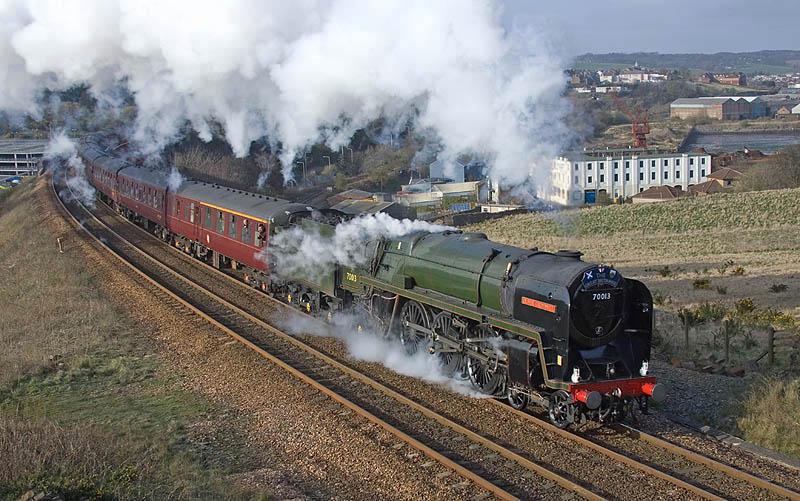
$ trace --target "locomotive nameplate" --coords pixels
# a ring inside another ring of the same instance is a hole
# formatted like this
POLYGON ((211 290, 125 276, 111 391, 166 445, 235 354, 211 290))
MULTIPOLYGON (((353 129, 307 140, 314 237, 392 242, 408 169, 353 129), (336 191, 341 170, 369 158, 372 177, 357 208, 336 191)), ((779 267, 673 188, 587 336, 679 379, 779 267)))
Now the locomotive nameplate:
POLYGON ((555 313, 557 308, 556 305, 544 302, 538 300, 523 296, 521 299, 521 304, 552 313, 555 313))

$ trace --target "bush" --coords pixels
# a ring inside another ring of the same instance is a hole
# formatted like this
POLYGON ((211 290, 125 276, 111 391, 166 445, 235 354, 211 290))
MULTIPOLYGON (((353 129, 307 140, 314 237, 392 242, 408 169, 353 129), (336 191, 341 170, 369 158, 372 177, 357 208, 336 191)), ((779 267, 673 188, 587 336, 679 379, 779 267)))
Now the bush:
POLYGON ((695 316, 700 323, 721 321, 727 313, 727 310, 723 304, 719 303, 712 303, 706 302, 697 306, 694 312, 695 316))
POLYGON ((700 278, 702 279, 695 279, 693 282, 693 287, 694 289, 703 290, 710 290, 711 288, 711 284, 709 279, 705 278, 700 278))

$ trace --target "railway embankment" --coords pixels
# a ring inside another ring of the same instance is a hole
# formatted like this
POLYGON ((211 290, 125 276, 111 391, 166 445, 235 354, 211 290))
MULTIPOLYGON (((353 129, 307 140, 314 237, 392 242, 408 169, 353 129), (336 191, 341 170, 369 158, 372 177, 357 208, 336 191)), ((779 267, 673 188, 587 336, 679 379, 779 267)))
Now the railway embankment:
POLYGON ((0 329, 0 462, 0 498, 16 499, 26 493, 37 497, 49 493, 54 498, 116 498, 224 496, 252 496, 255 491, 239 486, 230 477, 252 461, 244 447, 245 434, 231 427, 223 434, 221 428, 229 410, 185 387, 169 361, 162 356, 157 325, 145 323, 127 311, 129 304, 115 292, 123 279, 60 218, 44 179, 29 182, 4 195, 0 207, 0 303, 3 307, 0 329), (239 447, 242 452, 223 459, 239 447))

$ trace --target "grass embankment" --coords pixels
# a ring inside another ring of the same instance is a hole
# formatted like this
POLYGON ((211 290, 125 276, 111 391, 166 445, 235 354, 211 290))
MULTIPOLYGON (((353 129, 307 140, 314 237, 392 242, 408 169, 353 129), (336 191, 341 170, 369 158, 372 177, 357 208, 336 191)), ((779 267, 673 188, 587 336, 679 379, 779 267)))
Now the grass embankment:
MULTIPOLYGON (((729 359, 723 362, 729 367, 745 365, 764 352, 767 334, 758 324, 780 318, 797 327, 800 322, 800 189, 772 191, 723 194, 662 203, 633 204, 541 214, 516 215, 471 226, 465 230, 486 232, 491 239, 527 248, 537 246, 543 250, 578 249, 585 252, 585 260, 613 264, 626 275, 642 280, 652 291, 658 308, 655 351, 663 360, 674 356, 693 361, 700 367, 710 364, 707 357, 712 356, 718 361, 725 358, 724 337, 727 328, 730 341, 729 359), (685 345, 683 328, 678 313, 681 309, 698 312, 717 312, 719 318, 691 326, 689 347, 685 345)), ((790 349, 782 348, 776 352, 776 367, 767 368, 763 357, 760 366, 768 372, 780 372, 779 378, 767 384, 754 380, 750 399, 732 403, 740 429, 731 430, 765 446, 795 454, 800 450, 800 427, 796 421, 800 411, 798 367, 790 349)))
POLYGON ((43 210, 44 183, 35 186, 32 181, 0 197, 0 302, 3 306, 0 327, 0 465, 0 499, 15 499, 27 491, 59 493, 66 498, 221 498, 249 496, 225 478, 233 464, 210 468, 208 452, 193 439, 197 424, 212 422, 226 411, 181 388, 173 375, 163 368, 152 343, 143 333, 147 328, 134 322, 98 289, 94 270, 89 269, 75 235, 68 234, 65 253, 59 253, 53 229, 46 219, 58 217, 43 210))

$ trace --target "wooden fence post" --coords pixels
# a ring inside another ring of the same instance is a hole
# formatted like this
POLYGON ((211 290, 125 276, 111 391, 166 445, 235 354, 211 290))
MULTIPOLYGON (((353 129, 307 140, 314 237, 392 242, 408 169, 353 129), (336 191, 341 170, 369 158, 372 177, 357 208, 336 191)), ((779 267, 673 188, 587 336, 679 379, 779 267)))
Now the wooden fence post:
POLYGON ((768 336, 767 339, 768 361, 768 366, 773 366, 775 359, 774 346, 775 328, 771 325, 770 325, 767 332, 768 336))
POLYGON ((730 343, 731 325, 729 325, 727 319, 723 324, 724 335, 725 361, 725 366, 730 366, 730 343))

